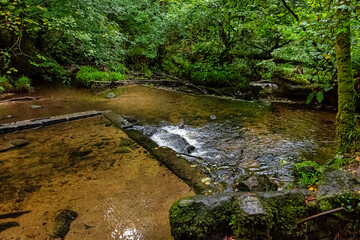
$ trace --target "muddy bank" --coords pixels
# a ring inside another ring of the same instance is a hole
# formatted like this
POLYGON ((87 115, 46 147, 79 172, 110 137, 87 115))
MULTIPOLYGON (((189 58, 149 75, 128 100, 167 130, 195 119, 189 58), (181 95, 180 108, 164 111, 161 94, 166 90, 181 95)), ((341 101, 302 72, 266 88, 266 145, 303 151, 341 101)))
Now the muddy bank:
POLYGON ((59 236, 65 232, 54 224, 60 222, 67 223, 62 215, 58 215, 66 210, 75 212, 79 215, 71 222, 65 239, 171 239, 168 215, 168 210, 173 202, 181 197, 190 196, 194 194, 187 185, 166 168, 162 166, 143 148, 127 137, 122 131, 111 126, 109 122, 100 116, 90 119, 80 120, 69 123, 49 126, 40 129, 8 134, 0 136, 0 143, 22 139, 30 143, 25 146, 0 153, 0 224, 3 228, 0 234, 0 239, 49 239, 55 235, 59 236))

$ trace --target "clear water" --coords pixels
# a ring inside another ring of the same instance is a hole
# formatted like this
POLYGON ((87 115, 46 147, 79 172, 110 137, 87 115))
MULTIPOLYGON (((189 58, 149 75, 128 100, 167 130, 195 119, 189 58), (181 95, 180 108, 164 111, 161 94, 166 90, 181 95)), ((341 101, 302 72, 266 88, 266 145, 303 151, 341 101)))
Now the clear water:
POLYGON ((181 152, 183 147, 173 135, 179 136, 196 149, 190 154, 200 157, 204 160, 189 158, 215 179, 225 181, 230 184, 237 177, 247 172, 255 172, 267 175, 276 181, 281 183, 291 181, 291 170, 294 163, 306 160, 312 160, 321 163, 325 162, 334 152, 336 144, 335 137, 335 113, 321 110, 315 110, 290 104, 270 104, 266 102, 257 102, 241 101, 204 96, 197 96, 140 86, 130 86, 112 90, 118 96, 114 99, 105 99, 107 93, 97 94, 92 94, 86 90, 67 90, 39 91, 35 94, 43 96, 40 100, 29 103, 14 103, 0 104, 0 123, 36 117, 48 116, 90 110, 111 110, 119 114, 134 116, 140 120, 140 130, 145 132, 161 145, 171 147, 177 151, 181 152), (42 105, 42 109, 29 109, 31 104, 42 105))

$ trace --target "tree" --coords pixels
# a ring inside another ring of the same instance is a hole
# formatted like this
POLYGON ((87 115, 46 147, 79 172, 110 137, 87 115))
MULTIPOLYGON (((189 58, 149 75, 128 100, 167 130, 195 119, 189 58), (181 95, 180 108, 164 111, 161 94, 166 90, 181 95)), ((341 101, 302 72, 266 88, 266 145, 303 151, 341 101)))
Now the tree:
POLYGON ((338 110, 336 122, 337 126, 337 133, 339 141, 339 152, 348 153, 357 149, 357 125, 355 113, 356 93, 354 85, 354 79, 352 74, 351 57, 351 36, 350 19, 351 21, 350 12, 351 8, 349 0, 338 0, 337 22, 336 45, 336 56, 338 76, 338 110))

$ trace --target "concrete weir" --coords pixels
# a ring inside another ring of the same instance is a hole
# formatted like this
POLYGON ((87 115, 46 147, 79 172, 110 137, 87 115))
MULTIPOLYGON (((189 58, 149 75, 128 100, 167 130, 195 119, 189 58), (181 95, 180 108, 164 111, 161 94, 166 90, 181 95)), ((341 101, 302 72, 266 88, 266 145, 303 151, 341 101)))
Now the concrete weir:
POLYGON ((2 124, 0 126, 0 134, 3 134, 23 130, 41 127, 44 126, 71 121, 81 119, 92 117, 100 115, 104 112, 100 111, 97 111, 93 110, 93 111, 80 112, 76 113, 62 115, 50 117, 43 118, 39 118, 15 122, 2 124))
POLYGON ((176 152, 169 148, 165 147, 160 147, 152 140, 147 136, 140 132, 136 130, 129 128, 129 124, 125 118, 120 115, 116 114, 112 112, 105 112, 104 115, 107 118, 116 126, 122 129, 128 136, 147 150, 159 161, 163 164, 175 174, 192 188, 196 194, 204 194, 208 193, 221 192, 222 190, 220 185, 216 185, 205 180, 209 179, 209 176, 204 173, 198 168, 193 166, 191 162, 184 158, 176 152))

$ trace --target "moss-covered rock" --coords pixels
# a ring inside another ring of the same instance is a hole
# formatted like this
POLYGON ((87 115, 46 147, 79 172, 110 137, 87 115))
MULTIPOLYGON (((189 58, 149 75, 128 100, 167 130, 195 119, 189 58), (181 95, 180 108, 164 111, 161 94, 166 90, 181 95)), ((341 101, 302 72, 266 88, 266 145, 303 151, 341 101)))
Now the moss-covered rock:
POLYGON ((178 240, 193 239, 201 240, 202 239, 223 239, 226 234, 230 234, 230 226, 232 210, 232 200, 233 194, 218 194, 220 195, 204 196, 196 196, 182 199, 174 203, 170 210, 170 219, 171 231, 174 238, 178 240))
POLYGON ((233 206, 232 215, 232 219, 231 223, 233 232, 236 238, 247 240, 258 239, 269 239, 270 235, 271 223, 270 215, 265 208, 259 199, 255 196, 244 193, 241 195, 236 197, 233 206))
POLYGON ((170 210, 170 223, 172 233, 175 239, 223 239, 225 235, 233 235, 237 239, 287 239, 294 236, 293 230, 298 220, 309 216, 313 213, 317 213, 317 208, 311 205, 307 205, 304 198, 312 193, 307 190, 287 190, 282 192, 260 192, 255 194, 241 193, 235 193, 219 194, 208 196, 198 196, 181 199, 175 203, 170 210))

